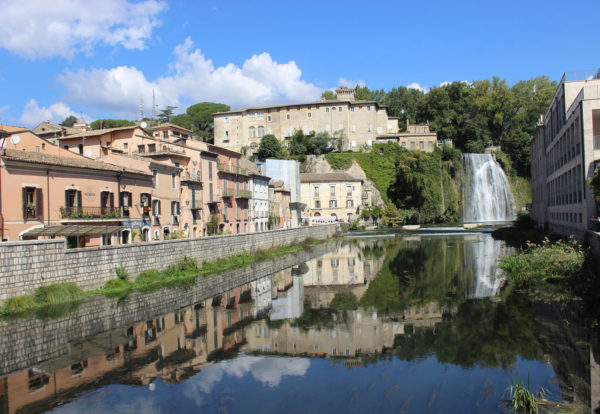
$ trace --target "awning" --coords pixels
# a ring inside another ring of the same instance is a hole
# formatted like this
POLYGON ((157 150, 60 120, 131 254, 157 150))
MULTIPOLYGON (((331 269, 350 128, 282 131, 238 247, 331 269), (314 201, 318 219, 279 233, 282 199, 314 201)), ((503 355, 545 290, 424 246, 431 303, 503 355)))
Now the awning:
POLYGON ((44 227, 34 228, 22 234, 23 237, 37 237, 42 236, 49 237, 62 236, 66 237, 71 236, 92 236, 110 234, 126 229, 127 227, 123 226, 105 225, 106 226, 92 225, 53 225, 44 227))

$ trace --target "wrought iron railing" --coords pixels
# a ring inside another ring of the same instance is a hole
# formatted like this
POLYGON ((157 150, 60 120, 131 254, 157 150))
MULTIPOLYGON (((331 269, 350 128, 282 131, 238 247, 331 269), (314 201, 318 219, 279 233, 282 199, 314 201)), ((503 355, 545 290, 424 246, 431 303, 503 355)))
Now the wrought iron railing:
POLYGON ((109 218, 120 218, 123 216, 128 216, 128 208, 114 207, 87 207, 69 206, 60 207, 61 218, 77 218, 86 219, 109 218))

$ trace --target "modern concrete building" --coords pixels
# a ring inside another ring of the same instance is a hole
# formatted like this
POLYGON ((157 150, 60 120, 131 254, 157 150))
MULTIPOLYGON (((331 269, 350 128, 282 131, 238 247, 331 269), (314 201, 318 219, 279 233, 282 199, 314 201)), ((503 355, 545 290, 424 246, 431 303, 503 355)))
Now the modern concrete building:
POLYGON ((257 151, 262 136, 272 134, 281 141, 291 137, 295 130, 301 130, 306 134, 324 132, 344 138, 341 149, 358 151, 363 144, 370 146, 375 140, 377 136, 386 133, 398 133, 398 119, 389 116, 387 107, 374 101, 355 100, 355 89, 337 88, 337 100, 324 100, 304 103, 253 107, 214 114, 214 128, 215 144, 249 155, 257 151))
POLYGON ((546 113, 540 117, 535 133, 531 140, 532 208, 532 216, 539 226, 543 226, 552 232, 567 235, 573 235, 582 238, 587 230, 591 229, 597 224, 590 219, 598 215, 597 207, 588 182, 600 161, 600 77, 598 73, 566 73, 560 81, 551 103, 546 113))
POLYGON ((292 228, 300 226, 302 210, 306 207, 301 200, 300 179, 300 165, 298 161, 290 160, 266 159, 263 173, 267 176, 272 178, 273 182, 278 181, 283 181, 283 185, 289 192, 290 201, 289 206, 291 220, 290 225, 292 228))
POLYGON ((343 219, 348 221, 357 219, 359 211, 362 205, 362 180, 354 177, 345 172, 337 172, 333 173, 305 173, 301 174, 301 200, 306 206, 302 215, 302 219, 307 222, 314 223, 326 221, 343 219))
POLYGON ((250 190, 252 193, 252 197, 250 201, 250 231, 257 232, 268 231, 269 211, 269 182, 270 178, 262 175, 258 166, 245 159, 242 160, 242 165, 246 167, 250 174, 250 190))

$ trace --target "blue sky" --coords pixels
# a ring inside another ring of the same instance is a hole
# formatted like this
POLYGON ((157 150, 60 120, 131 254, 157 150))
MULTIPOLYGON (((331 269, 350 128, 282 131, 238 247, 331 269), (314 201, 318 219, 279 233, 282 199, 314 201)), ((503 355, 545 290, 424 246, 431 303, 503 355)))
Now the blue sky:
POLYGON ((100 118, 138 119, 142 98, 146 117, 152 113, 152 89, 159 107, 178 106, 176 113, 183 112, 188 105, 203 101, 223 102, 234 108, 318 99, 323 90, 358 84, 374 89, 407 86, 427 89, 449 81, 477 80, 498 76, 510 84, 544 74, 558 81, 565 71, 595 69, 600 67, 600 35, 597 28, 600 12, 598 1, 503 1, 298 1, 70 0, 0 0, 3 21, 0 30, 0 123, 32 127, 44 120, 61 121, 71 113, 89 121, 100 118))

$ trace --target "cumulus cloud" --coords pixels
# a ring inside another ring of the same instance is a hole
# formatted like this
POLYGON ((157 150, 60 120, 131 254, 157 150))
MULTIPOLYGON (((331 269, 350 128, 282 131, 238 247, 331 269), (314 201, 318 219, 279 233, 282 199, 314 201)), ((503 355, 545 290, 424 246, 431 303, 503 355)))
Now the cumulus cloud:
POLYGON ((203 403, 205 398, 210 394, 215 386, 222 380, 224 375, 233 376, 237 378, 241 378, 250 373, 254 379, 267 386, 273 388, 279 385, 284 376, 304 376, 310 365, 309 359, 268 357, 243 356, 232 360, 222 362, 205 368, 197 375, 187 381, 184 390, 184 395, 193 400, 199 405, 203 403))
POLYGON ((342 77, 338 80, 338 84, 341 86, 347 87, 349 88, 353 88, 358 85, 358 86, 362 87, 366 86, 366 82, 363 80, 350 80, 342 77))
POLYGON ((416 89, 426 93, 430 90, 428 89, 430 88, 422 86, 418 83, 414 82, 406 86, 408 90, 409 89, 416 89))
POLYGON ((174 49, 174 60, 169 66, 169 73, 154 80, 149 80, 141 70, 131 66, 123 66, 107 69, 80 70, 75 72, 67 71, 58 76, 58 81, 65 87, 67 101, 100 110, 109 110, 123 117, 134 118, 139 112, 140 98, 144 100, 147 116, 151 110, 152 91, 155 91, 157 106, 162 107, 169 105, 185 108, 188 104, 203 101, 210 101, 226 103, 233 107, 251 106, 319 99, 322 89, 301 79, 302 72, 294 61, 279 63, 273 60, 269 53, 254 55, 245 61, 241 67, 230 63, 224 66, 215 67, 210 59, 206 58, 199 49, 193 47, 192 39, 188 38, 174 49))
MULTIPOLYGON (((68 105, 62 102, 57 102, 48 107, 40 107, 35 99, 30 99, 25 106, 24 111, 19 120, 23 124, 29 127, 33 127, 41 122, 49 120, 54 123, 60 123, 67 117, 70 115, 74 115, 75 113, 68 105)), ((84 116, 82 117, 86 118, 88 117, 84 116)))
POLYGON ((112 46, 119 45, 127 49, 145 49, 145 43, 151 36, 152 30, 161 23, 156 16, 167 8, 166 2, 159 0, 147 0, 135 3, 121 0, 27 0, 2 0, 0 4, 2 9, 2 23, 0 27, 0 47, 5 49, 21 57, 29 59, 55 57, 71 57, 78 52, 90 52, 94 46, 103 44, 112 46))

